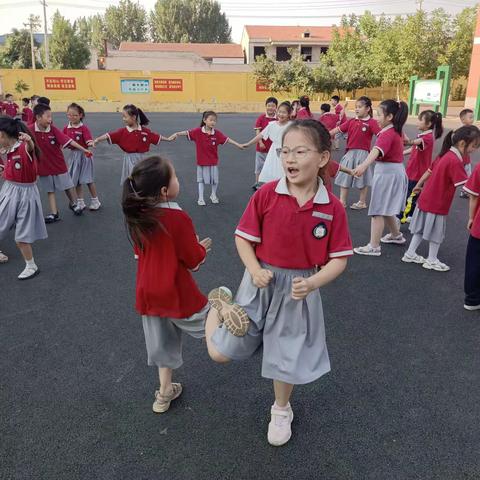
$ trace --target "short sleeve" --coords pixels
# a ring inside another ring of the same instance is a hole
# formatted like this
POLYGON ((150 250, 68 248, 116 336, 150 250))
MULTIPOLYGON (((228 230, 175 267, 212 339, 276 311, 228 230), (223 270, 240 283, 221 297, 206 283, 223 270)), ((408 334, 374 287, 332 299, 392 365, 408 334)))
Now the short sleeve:
POLYGON ((337 162, 331 159, 329 162, 328 167, 328 173, 329 177, 334 178, 338 173, 340 169, 340 164, 337 162))
POLYGON ((477 164, 472 174, 463 188, 466 191, 470 194, 474 195, 475 196, 479 196, 480 194, 480 164, 477 164))
POLYGON ((125 129, 123 128, 122 128, 115 131, 107 133, 109 143, 114 144, 118 144, 120 143, 125 129))
POLYGON ((154 132, 153 132, 149 130, 148 133, 148 141, 150 144, 157 145, 160 143, 161 137, 158 133, 154 132))
POLYGON ((369 123, 371 131, 372 131, 374 135, 378 135, 381 129, 380 126, 376 120, 372 119, 370 119, 369 123))
POLYGON ((433 147, 434 141, 433 135, 432 135, 428 134, 430 135, 425 135, 421 137, 422 143, 416 147, 420 150, 423 151, 433 147))
POLYGON ((467 154, 463 156, 463 163, 464 165, 468 165, 471 164, 471 158, 469 154, 467 154))
POLYGON ((64 148, 70 143, 73 140, 64 133, 54 126, 52 124, 51 129, 51 130, 59 144, 64 148))
POLYGON ((348 226, 348 221, 346 212, 339 202, 334 208, 334 217, 331 223, 331 232, 329 237, 328 250, 328 254, 330 258, 339 258, 353 255, 353 248, 348 226))
POLYGON ((189 140, 193 141, 197 141, 199 137, 199 132, 201 132, 202 131, 198 128, 196 128, 194 129, 188 130, 187 135, 189 140))
POLYGON ((393 136, 388 134, 381 134, 377 139, 376 143, 374 147, 375 148, 379 151, 382 157, 385 157, 389 152, 392 148, 393 142, 393 136))
POLYGON ((352 121, 352 119, 348 119, 348 120, 340 124, 338 128, 339 128, 342 133, 346 133, 347 132, 352 121))
POLYGON ((85 142, 87 142, 93 140, 93 138, 90 130, 85 124, 83 127, 83 135, 85 142))
POLYGON ((183 211, 178 214, 178 224, 176 225, 175 240, 175 246, 178 259, 189 269, 196 269, 204 260, 206 256, 206 250, 198 241, 192 221, 183 211))
POLYGON ((450 170, 450 174, 451 180, 455 187, 457 187, 466 183, 468 179, 463 163, 454 158, 452 167, 450 170))
POLYGON ((255 123, 255 125, 254 129, 262 129, 264 124, 263 125, 263 120, 264 116, 262 115, 260 115, 257 119, 255 123))
POLYGON ((226 144, 229 138, 220 131, 218 130, 215 131, 215 132, 217 140, 217 143, 221 145, 226 144))
POLYGON ((263 210, 261 207, 262 202, 261 197, 262 197, 261 190, 258 190, 251 198, 240 220, 235 232, 235 235, 253 243, 261 243, 262 239, 261 232, 262 232, 263 210))

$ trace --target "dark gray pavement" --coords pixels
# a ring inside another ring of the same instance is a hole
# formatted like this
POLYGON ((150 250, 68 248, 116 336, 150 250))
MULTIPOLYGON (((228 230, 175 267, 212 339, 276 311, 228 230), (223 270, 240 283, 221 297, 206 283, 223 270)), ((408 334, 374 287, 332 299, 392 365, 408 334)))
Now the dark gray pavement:
MULTIPOLYGON (((272 396, 271 382, 260 377, 260 354, 247 361, 219 367, 208 359, 204 342, 186 338, 184 348, 185 365, 175 374, 186 390, 164 416, 150 412, 157 376, 155 368, 147 367, 141 320, 134 310, 135 265, 121 215, 119 182, 122 155, 117 148, 102 144, 95 155, 97 182, 103 209, 76 218, 67 210, 65 198, 58 196, 63 221, 48 227, 49 239, 35 244, 35 258, 43 273, 33 281, 19 282, 15 278, 24 267, 11 235, 1 242, 1 249, 10 255, 10 263, 0 266, 1 293, 0 304, 0 479, 173 479, 293 479, 452 480, 480 478, 480 312, 464 312, 462 287, 466 241, 467 201, 456 197, 448 222, 447 237, 439 257, 453 268, 449 273, 434 272, 400 262, 404 247, 384 246, 381 258, 352 257, 345 274, 323 290, 327 337, 333 371, 315 383, 296 388, 292 402, 295 413, 292 442, 281 448, 270 447, 265 439, 272 396)), ((165 143, 157 150, 174 161, 181 183, 180 205, 192 216, 200 236, 212 236, 214 250, 196 278, 204 292, 223 283, 236 289, 244 270, 234 248, 233 231, 251 193, 254 150, 243 152, 229 145, 221 148, 220 206, 197 207, 194 146, 183 137, 172 144, 165 143)), ((152 127, 165 135, 198 125, 200 114, 151 114, 152 127)), ((238 141, 246 141, 253 133, 254 115, 221 115, 218 127, 238 141)), ((366 212, 348 212, 354 245, 367 243, 370 227, 366 212)), ((86 121, 96 135, 120 126, 120 114, 90 114, 86 121)), ((55 123, 64 125, 64 115, 55 114, 55 123)))

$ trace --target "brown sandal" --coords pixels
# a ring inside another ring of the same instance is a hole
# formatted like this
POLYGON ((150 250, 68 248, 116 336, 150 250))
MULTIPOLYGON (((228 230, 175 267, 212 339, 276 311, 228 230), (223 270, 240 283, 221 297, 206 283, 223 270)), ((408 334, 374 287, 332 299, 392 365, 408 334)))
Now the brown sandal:
POLYGON ((211 291, 208 296, 208 299, 212 307, 217 310, 220 320, 231 334, 238 337, 244 336, 248 331, 250 320, 247 313, 240 305, 233 303, 232 295, 229 289, 225 287, 220 287, 211 291))
POLYGON ((153 404, 152 408, 155 413, 163 413, 167 411, 170 407, 172 401, 180 396, 182 392, 182 385, 179 383, 172 383, 172 393, 168 395, 162 395, 158 389, 155 393, 155 400, 153 404))

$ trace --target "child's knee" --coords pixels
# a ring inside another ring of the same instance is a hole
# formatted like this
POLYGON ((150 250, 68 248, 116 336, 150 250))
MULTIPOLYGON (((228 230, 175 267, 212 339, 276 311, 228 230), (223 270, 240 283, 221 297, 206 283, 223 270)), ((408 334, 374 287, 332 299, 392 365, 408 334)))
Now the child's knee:
POLYGON ((208 352, 210 357, 214 362, 219 363, 228 363, 231 359, 222 354, 212 346, 208 344, 208 352))

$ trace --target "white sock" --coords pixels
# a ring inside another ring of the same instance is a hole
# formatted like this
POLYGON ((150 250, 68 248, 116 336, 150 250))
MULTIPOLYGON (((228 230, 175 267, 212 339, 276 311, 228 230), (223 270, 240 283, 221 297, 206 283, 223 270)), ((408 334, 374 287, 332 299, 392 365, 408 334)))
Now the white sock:
POLYGON ((201 200, 204 200, 204 184, 203 182, 199 182, 198 184, 199 198, 197 199, 201 200))
POLYGON ((416 251, 418 247, 422 241, 422 236, 419 234, 414 234, 412 238, 410 244, 406 253, 409 257, 413 257, 416 255, 416 251))
POLYGON ((212 184, 212 196, 216 197, 217 196, 216 194, 218 186, 218 184, 212 184))
POLYGON ((290 407, 290 403, 288 402, 286 406, 282 407, 278 405, 276 401, 275 400, 274 407, 275 408, 276 408, 280 410, 288 410, 290 407))
POLYGON ((35 268, 36 266, 33 256, 30 260, 26 260, 26 266, 28 267, 35 268))
POLYGON ((441 244, 433 242, 429 242, 429 252, 428 256, 427 261, 432 262, 434 262, 438 260, 438 252, 441 244))
POLYGON ((98 201, 98 197, 91 197, 91 200, 94 201, 98 201))
POLYGON ((77 204, 79 204, 84 203, 84 199, 82 198, 78 198, 77 200, 77 204))

